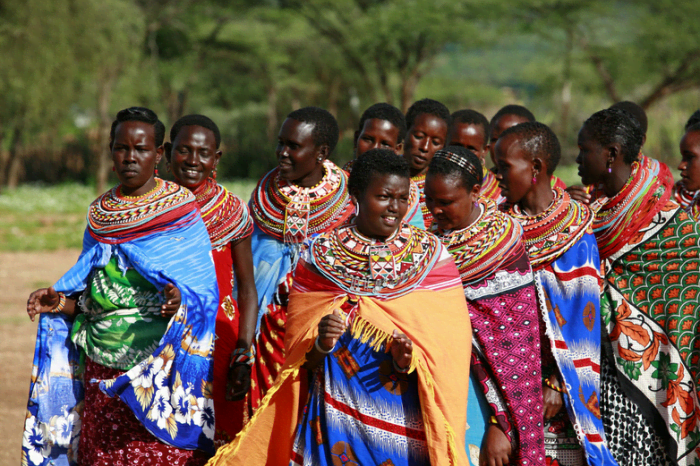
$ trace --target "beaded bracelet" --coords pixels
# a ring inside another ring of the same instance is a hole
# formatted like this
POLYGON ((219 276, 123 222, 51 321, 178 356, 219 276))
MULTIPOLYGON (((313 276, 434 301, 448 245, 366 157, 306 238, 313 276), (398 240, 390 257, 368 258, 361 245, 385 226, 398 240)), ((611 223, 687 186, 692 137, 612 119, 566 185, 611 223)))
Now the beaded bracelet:
POLYGON ((237 348, 233 350, 231 357, 230 366, 237 365, 245 365, 252 366, 255 360, 253 347, 246 348, 237 348))
POLYGON ((66 302, 66 297, 64 293, 60 292, 58 293, 59 297, 59 302, 57 306, 53 308, 50 312, 53 313, 58 313, 62 312, 65 306, 66 302))
POLYGON ((317 335, 314 345, 317 351, 318 351, 323 354, 330 354, 335 348, 335 344, 330 350, 326 350, 328 351, 322 349, 319 343, 319 338, 317 335))
POLYGON ((560 393, 564 393, 564 390, 561 388, 557 387, 553 384, 552 384, 548 378, 544 378, 543 381, 544 384, 549 388, 555 391, 560 393))
POLYGON ((399 367, 395 360, 392 359, 393 366, 396 371, 403 374, 408 373, 410 369, 410 363, 407 367, 403 368, 399 367))

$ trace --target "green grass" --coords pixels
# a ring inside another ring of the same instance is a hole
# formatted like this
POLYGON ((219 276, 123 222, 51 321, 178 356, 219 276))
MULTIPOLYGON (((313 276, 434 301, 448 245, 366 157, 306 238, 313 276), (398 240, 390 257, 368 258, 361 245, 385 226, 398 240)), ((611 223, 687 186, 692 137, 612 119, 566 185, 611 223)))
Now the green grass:
MULTIPOLYGON (((96 197, 93 187, 74 183, 50 186, 37 184, 25 184, 13 190, 4 191, 0 196, 0 251, 48 251, 69 248, 80 248, 86 223, 85 216, 89 205, 96 197)), ((256 183, 248 180, 224 181, 223 185, 232 192, 247 201, 256 183)))

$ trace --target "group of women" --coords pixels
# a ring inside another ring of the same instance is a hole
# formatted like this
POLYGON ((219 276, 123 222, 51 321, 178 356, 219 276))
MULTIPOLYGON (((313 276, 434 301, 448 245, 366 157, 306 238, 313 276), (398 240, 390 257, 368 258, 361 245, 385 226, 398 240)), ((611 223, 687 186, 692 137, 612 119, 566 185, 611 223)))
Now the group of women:
POLYGON ((22 451, 23 465, 151 465, 246 464, 291 465, 681 465, 700 464, 697 381, 699 375, 700 209, 700 117, 693 115, 681 143, 681 180, 675 184, 667 166, 642 154, 647 122, 642 110, 628 101, 593 114, 580 128, 578 163, 583 186, 566 187, 554 174, 562 152, 556 135, 522 106, 507 105, 489 121, 475 110, 450 111, 436 100, 417 101, 405 115, 389 104, 376 104, 365 110, 354 136, 354 159, 342 169, 329 160, 340 134, 332 114, 310 106, 291 112, 281 126, 276 152, 278 166, 261 179, 247 204, 215 182, 221 139, 217 124, 202 115, 188 115, 175 122, 165 145, 165 128, 152 111, 138 106, 120 111, 111 129, 110 150, 119 184, 90 205, 82 252, 76 264, 52 287, 32 292, 26 307, 30 317, 40 316, 22 451), (157 177, 156 167, 164 152, 174 183, 157 177), (486 169, 487 153, 495 167, 486 169))

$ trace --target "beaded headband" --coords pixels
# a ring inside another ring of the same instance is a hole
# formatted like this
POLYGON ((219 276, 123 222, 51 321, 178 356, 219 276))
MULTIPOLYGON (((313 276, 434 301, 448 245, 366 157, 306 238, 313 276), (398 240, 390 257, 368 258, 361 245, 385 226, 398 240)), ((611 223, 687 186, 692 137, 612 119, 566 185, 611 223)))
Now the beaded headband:
POLYGON ((461 156, 451 152, 444 150, 439 150, 434 154, 434 158, 441 158, 449 161, 457 165, 461 168, 465 170, 470 174, 477 180, 481 179, 477 173, 476 174, 476 169, 473 165, 469 163, 467 159, 461 156))

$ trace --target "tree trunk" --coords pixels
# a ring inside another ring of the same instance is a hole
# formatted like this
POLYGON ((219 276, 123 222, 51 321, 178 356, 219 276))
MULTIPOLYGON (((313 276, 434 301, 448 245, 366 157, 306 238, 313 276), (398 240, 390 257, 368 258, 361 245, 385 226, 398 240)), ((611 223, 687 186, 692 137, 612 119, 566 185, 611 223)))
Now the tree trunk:
POLYGON ((110 108, 111 98, 115 79, 112 75, 102 76, 102 79, 98 86, 98 102, 99 128, 95 151, 95 156, 97 159, 95 176, 96 186, 96 191, 98 195, 106 191, 109 173, 111 166, 111 160, 110 153, 108 148, 112 119, 109 112, 110 108))
POLYGON ((267 104, 266 117, 267 121, 266 134, 268 141, 274 142, 278 133, 278 126, 277 107, 278 95, 276 86, 273 84, 269 84, 267 91, 267 104))
POLYGON ((22 160, 20 147, 21 143, 22 132, 21 124, 19 124, 14 128, 12 143, 9 151, 9 155, 7 165, 6 180, 8 189, 13 189, 17 187, 19 183, 19 179, 21 172, 21 162, 22 160))

